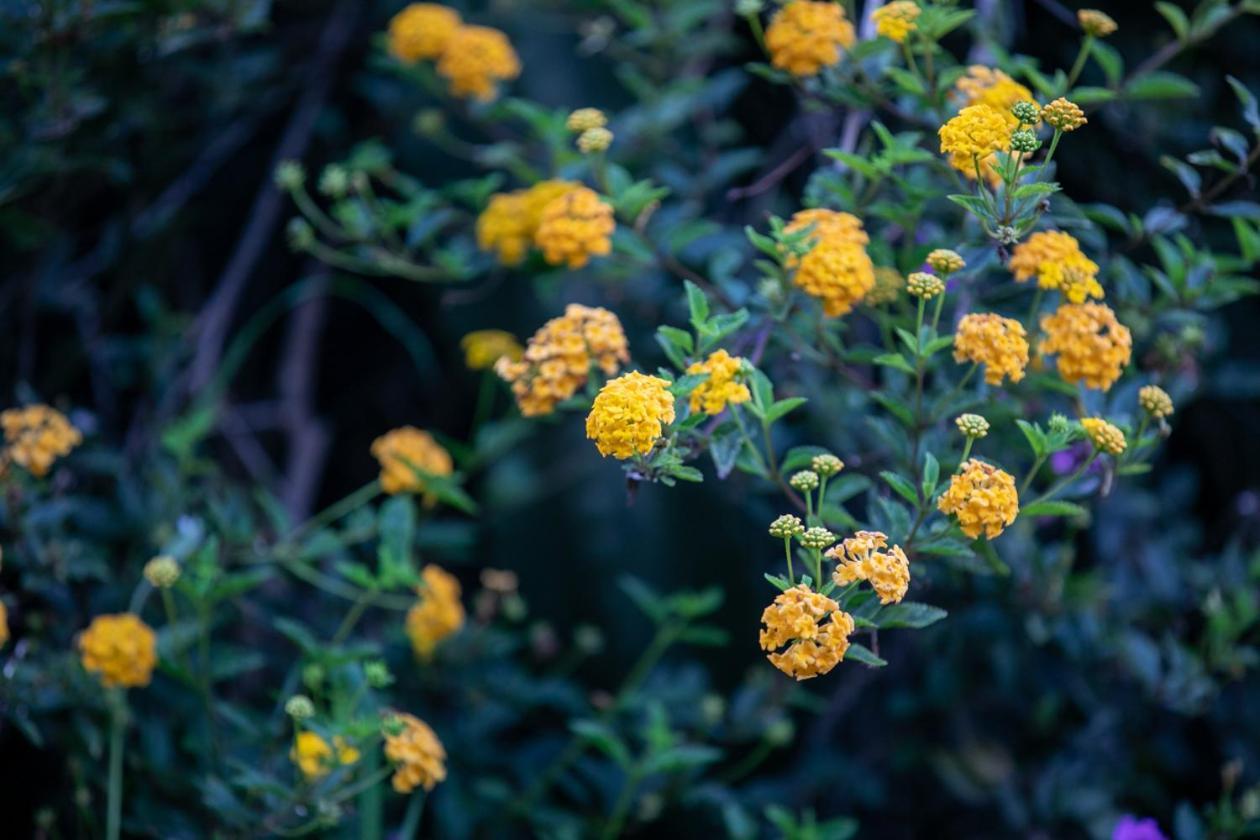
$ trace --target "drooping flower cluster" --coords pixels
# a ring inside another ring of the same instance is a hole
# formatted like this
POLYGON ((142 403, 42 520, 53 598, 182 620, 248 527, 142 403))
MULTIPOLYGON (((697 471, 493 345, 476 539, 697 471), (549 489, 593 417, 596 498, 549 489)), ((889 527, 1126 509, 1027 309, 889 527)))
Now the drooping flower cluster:
POLYGON ((853 25, 847 20, 840 4, 832 2, 818 2, 814 0, 791 0, 775 14, 765 34, 765 44, 771 56, 771 64, 796 76, 812 76, 824 68, 838 63, 844 50, 852 47, 856 39, 853 25))
POLYGON ((1038 345, 1041 355, 1056 355, 1058 373, 1068 383, 1084 383, 1087 387, 1106 391, 1118 380, 1131 357, 1132 339, 1129 329, 1118 322, 1112 310, 1103 303, 1062 304, 1056 312, 1042 317, 1040 325, 1045 336, 1038 345))
POLYGON ((664 427, 673 422, 675 415, 674 398, 666 380, 634 371, 608 381, 596 396, 586 422, 586 436, 594 441, 602 457, 612 456, 621 460, 649 453, 663 434, 664 427))
POLYGON ((1141 408, 1152 417, 1161 420, 1166 418, 1174 413, 1174 408, 1172 400, 1168 393, 1158 386, 1154 385, 1147 385, 1139 389, 1138 396, 1138 401, 1141 408))
POLYGON ((1099 266, 1083 254, 1077 239, 1064 231, 1039 231, 1015 247, 1008 265, 1018 282, 1025 282, 1036 276, 1040 288, 1059 290, 1070 303, 1082 303, 1088 298, 1103 298, 1104 292, 1097 280, 1099 266))
POLYGON ((986 105, 996 110, 1013 130, 1019 127, 1019 120, 1011 110, 1019 102, 1035 102, 1034 96, 1030 90, 1001 70, 980 65, 972 65, 967 68, 967 73, 955 82, 955 89, 961 97, 963 106, 986 105))
POLYGON ((939 499, 937 508, 946 514, 955 516, 963 533, 973 539, 983 534, 990 540, 1000 535, 1004 529, 1015 521, 1019 511, 1018 494, 1013 476, 994 466, 973 458, 961 465, 960 472, 952 476, 949 486, 939 499))
POLYGON ((921 13, 920 6, 911 0, 895 0, 871 12, 871 20, 875 25, 877 34, 898 43, 904 43, 910 33, 917 29, 917 19, 921 13))
POLYGON ((331 746, 320 734, 307 730, 298 733, 290 752, 290 757, 307 780, 316 780, 326 775, 333 769, 334 763, 344 766, 355 764, 360 758, 359 750, 345 741, 341 736, 336 736, 331 746))
POLYGON ((512 265, 520 263, 535 244, 535 238, 545 210, 550 203, 580 186, 573 182, 558 180, 543 180, 526 189, 493 195, 478 218, 476 225, 476 236, 479 248, 485 251, 495 251, 501 264, 512 265))
POLYGON ((507 331, 489 329, 474 331, 465 335, 460 343, 465 355, 465 365, 472 370, 485 370, 493 368, 500 358, 507 358, 511 361, 517 361, 522 357, 524 349, 513 335, 507 331))
POLYGON ((500 31, 489 27, 464 24, 456 10, 434 3, 412 3, 391 19, 388 32, 389 52, 402 62, 412 64, 425 60, 435 60, 437 72, 447 79, 453 96, 490 101, 496 96, 498 83, 518 77, 521 68, 519 59, 508 38, 500 31))
POLYGON ((864 246, 870 241, 859 218, 847 213, 818 208, 796 212, 783 231, 788 234, 811 229, 812 248, 801 259, 789 258, 787 264, 795 267, 793 282, 808 294, 820 300, 825 316, 836 317, 846 314, 866 296, 875 285, 875 268, 864 246))
POLYGON ((405 622, 405 630, 416 655, 426 660, 430 658, 439 643, 459 630, 465 622, 465 611, 460 599, 461 589, 458 579, 434 564, 427 564, 421 572, 422 584, 417 590, 418 600, 408 611, 405 622))
POLYGON ((954 358, 958 362, 970 361, 985 366, 985 381, 991 385, 999 385, 1008 377, 1013 384, 1022 380, 1029 355, 1029 347, 1023 325, 1018 321, 992 313, 972 313, 963 317, 959 323, 954 338, 954 358))
POLYGON ((611 252, 611 239, 615 226, 612 207, 602 199, 598 193, 586 187, 578 186, 548 203, 543 210, 534 238, 548 263, 576 269, 585 266, 592 256, 605 256, 611 252))
POLYGON ((803 584, 780 593, 763 612, 761 620, 765 626, 760 632, 760 647, 769 653, 767 658, 778 669, 799 681, 828 673, 842 660, 849 647, 849 637, 854 629, 853 618, 847 613, 842 611, 834 600, 812 591, 803 584))
POLYGON ((1123 453, 1127 445, 1124 433, 1119 428, 1102 418, 1089 417, 1081 420, 1081 424, 1092 444, 1101 452, 1113 455, 1119 455, 1123 453))
POLYGON ((80 636, 78 642, 82 664, 86 671, 98 674, 102 684, 108 687, 132 688, 148 685, 157 660, 156 636, 152 629, 133 613, 98 615, 80 636))
POLYGON ((436 496, 427 490, 425 480, 421 473, 437 476, 451 475, 453 468, 453 462, 449 453, 427 432, 411 426, 405 426, 390 431, 373 441, 369 452, 379 461, 381 469, 379 480, 383 491, 390 495, 404 492, 423 494, 424 504, 429 505, 436 503, 436 496))
POLYGON ((54 462, 67 454, 82 442, 82 435, 63 414, 45 404, 35 404, 20 408, 10 409, 0 412, 0 425, 3 429, 6 446, 3 459, 15 463, 37 477, 46 475, 54 462))
POLYGON ((971 180, 977 179, 977 169, 991 184, 999 178, 995 167, 997 151, 1005 151, 1009 147, 1012 127, 1007 118, 1007 113, 985 104, 967 106, 939 128, 940 148, 941 152, 949 155, 949 164, 971 180))
POLYGON ((429 791, 446 778, 447 773, 445 765, 446 753, 441 742, 428 724, 408 713, 394 713, 384 724, 384 754, 396 769, 391 779, 392 789, 401 794, 407 794, 419 787, 429 791))
POLYGON ((498 375, 510 384, 523 416, 537 416, 551 413, 558 403, 573 396, 586 382, 593 363, 607 376, 613 376, 629 358, 626 337, 616 316, 607 310, 570 304, 563 315, 549 321, 531 337, 521 361, 501 358, 494 367, 498 375))
POLYGON ((829 550, 826 555, 839 563, 833 573, 833 579, 837 585, 843 586, 861 580, 869 582, 882 604, 898 603, 905 597, 910 581, 909 560, 900 546, 894 545, 886 551, 888 539, 886 534, 876 531, 858 531, 854 536, 846 539, 839 545, 829 550))
POLYGON ((702 412, 711 415, 720 414, 728 405, 746 402, 751 398, 748 386, 737 379, 741 366, 741 358, 729 356, 726 350, 719 349, 708 356, 705 360, 693 363, 685 372, 689 374, 707 374, 707 379, 696 386, 689 396, 690 410, 694 413, 702 412))
POLYGON ((454 9, 434 3, 414 3, 405 7, 391 19, 388 29, 389 52, 404 63, 438 59, 444 52, 452 36, 462 23, 460 16, 454 9))

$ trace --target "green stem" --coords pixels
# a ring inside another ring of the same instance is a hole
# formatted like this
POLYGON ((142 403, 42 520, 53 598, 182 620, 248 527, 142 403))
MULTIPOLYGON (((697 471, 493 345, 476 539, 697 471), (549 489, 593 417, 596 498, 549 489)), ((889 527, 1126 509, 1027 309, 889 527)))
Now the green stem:
POLYGON ((964 448, 960 461, 960 465, 968 460, 974 443, 975 438, 974 438, 969 435, 966 436, 964 448))
POLYGON ((1084 463, 1075 471, 1069 476, 1059 481, 1029 504, 1035 504, 1049 500, 1083 476, 1099 455, 1096 449, 1084 463))
POLYGON ((1038 471, 1045 462, 1047 456, 1041 455, 1035 459, 1021 485, 1019 491, 1019 495, 1023 495, 1029 490, 1034 479, 1038 471))
POLYGON ((110 690, 109 702, 111 717, 107 803, 107 823, 106 834, 107 840, 118 840, 121 832, 123 769, 127 715, 126 697, 123 689, 114 688, 110 690))
POLYGON ((641 771, 636 767, 629 772, 609 817, 600 836, 604 838, 615 838, 619 837, 628 816, 630 807, 633 803, 633 795, 638 786, 641 775, 641 771))
POLYGON ((495 394, 499 380, 492 370, 483 371, 471 428, 475 432, 481 428, 488 418, 493 407, 495 394))
POLYGON ((291 543, 307 533, 329 525, 374 500, 381 492, 379 481, 374 479, 307 520, 292 531, 286 541, 291 543))
POLYGON ((1041 164, 1041 168, 1038 173, 1038 180, 1040 180, 1040 176, 1048 171, 1049 166, 1052 161, 1063 132, 1055 128, 1046 157, 1041 164))
POLYGON ((1078 78, 1084 67, 1091 50, 1092 44, 1094 39, 1092 35, 1086 34, 1082 40, 1080 49, 1074 63, 1068 76, 1065 89, 1062 93, 1065 95, 1070 91, 1078 78))
MULTIPOLYGON (((1029 333, 1035 332, 1037 314, 1040 308, 1044 295, 1045 290, 1038 284, 1031 304, 1027 318, 1027 329, 1029 333)), ((1041 282, 1035 278, 1037 283, 1041 282)))
POLYGON ((402 840, 413 840, 418 834, 418 830, 427 797, 426 792, 423 788, 419 788, 413 793, 404 816, 403 822, 397 836, 402 840))
POLYGON ((757 14, 751 14, 744 17, 753 33, 755 39, 759 47, 763 53, 767 52, 762 24, 757 14))
POLYGON ((724 773, 720 775, 719 780, 724 784, 730 784, 746 776, 757 768, 770 754, 775 746, 768 740, 763 738, 747 755, 724 773))
POLYGON ((795 585, 795 581, 793 567, 791 545, 791 536, 784 538, 785 556, 789 582, 795 585))
MULTIPOLYGON (((360 815, 358 836, 364 840, 379 840, 383 835, 383 802, 381 785, 377 783, 363 790, 359 798, 359 806, 360 815)), ((363 771, 370 777, 378 772, 380 759, 378 749, 369 749, 364 759, 363 771)), ((412 835, 402 835, 407 838, 412 835)))
POLYGON ((370 600, 366 593, 355 601, 344 617, 329 645, 335 647, 343 643, 368 607, 370 600))

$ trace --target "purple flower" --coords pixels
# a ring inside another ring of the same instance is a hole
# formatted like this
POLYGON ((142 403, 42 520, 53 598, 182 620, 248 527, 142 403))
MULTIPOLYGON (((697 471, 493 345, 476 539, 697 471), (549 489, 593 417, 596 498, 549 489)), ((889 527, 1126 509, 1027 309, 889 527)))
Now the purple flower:
POLYGON ((1054 453, 1050 459, 1050 464, 1054 473, 1058 475, 1066 475, 1075 471, 1085 460, 1092 450, 1090 444, 1083 442, 1078 442, 1068 448, 1054 453))
POLYGON ((1161 832, 1156 821, 1152 818, 1144 818, 1140 819, 1131 815, 1123 815, 1115 826, 1111 835, 1112 840, 1167 840, 1166 836, 1161 832))

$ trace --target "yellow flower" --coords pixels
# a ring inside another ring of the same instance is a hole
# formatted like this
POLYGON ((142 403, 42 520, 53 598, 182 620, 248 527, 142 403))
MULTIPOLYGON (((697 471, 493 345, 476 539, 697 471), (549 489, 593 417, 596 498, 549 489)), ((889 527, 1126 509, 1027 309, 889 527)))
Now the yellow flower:
POLYGON ((402 492, 423 493, 425 505, 435 504, 436 498, 426 491, 424 479, 416 471, 436 476, 450 475, 454 467, 450 454, 427 433, 409 425, 391 431, 373 441, 370 451, 381 465, 380 482, 383 492, 393 495, 402 492))
POLYGON ((762 649, 770 652, 767 658, 775 667, 799 681, 827 673, 842 661, 849 646, 849 636, 854 630, 853 617, 841 610, 835 601, 812 591, 803 584, 780 593, 763 612, 761 621, 765 626, 760 632, 759 641, 762 649))
POLYGON ((821 69, 839 62, 842 50, 853 46, 855 39, 854 27, 846 18, 840 5, 833 2, 815 2, 811 0, 792 0, 775 13, 765 34, 765 44, 771 55, 771 64, 796 76, 809 76, 817 74, 821 69))
POLYGON ((1115 32, 1118 27, 1115 21, 1108 15, 1101 11, 1093 9, 1082 9, 1077 12, 1078 21, 1082 29, 1089 35, 1100 38, 1105 37, 1115 32))
POLYGON ((566 120, 566 128, 571 132, 579 134, 593 128, 602 128, 606 126, 607 119, 604 113, 599 109, 587 107, 577 109, 570 113, 566 120))
POLYGON ((386 758, 396 767, 391 782, 393 789, 400 794, 406 794, 421 786, 428 792, 446 778, 445 749, 433 730, 425 723, 414 716, 406 713, 395 713, 389 721, 384 740, 384 751, 386 758))
POLYGON ((1161 387, 1154 385, 1142 386, 1138 393, 1138 401, 1141 408, 1152 417, 1162 420, 1174 413, 1174 407, 1170 396, 1161 387))
POLYGON ((523 416, 537 416, 551 413, 557 404, 572 397, 586 382, 593 363, 607 376, 613 376, 629 358, 626 337, 616 316, 607 310, 572 304, 566 308, 564 315, 550 320, 531 337, 521 361, 501 358, 495 365, 496 373, 510 384, 523 416))
POLYGON ((957 362, 971 361, 985 366, 985 381, 991 385, 1000 385, 1006 377, 1014 383, 1022 381, 1028 360, 1029 348, 1024 327, 1018 321, 991 313, 965 315, 959 323, 954 338, 954 357, 957 362))
POLYGON ((864 302, 870 305, 875 306, 894 302, 899 296, 906 283, 900 272, 894 268, 885 266, 877 266, 874 270, 874 285, 864 298, 864 302))
POLYGON ((1076 304, 1083 303, 1089 298, 1102 299, 1105 293, 1096 278, 1098 267, 1094 262, 1082 254, 1077 254, 1059 261, 1049 263, 1044 266, 1039 274, 1038 285, 1044 288, 1058 289, 1068 302, 1076 304))
POLYGON ((454 96, 489 101, 494 99, 497 93, 497 83, 518 77, 521 68, 518 56, 504 32, 489 27, 465 25, 458 28, 451 36, 437 64, 437 72, 447 79, 454 96))
POLYGON ((493 195, 485 208, 479 216, 476 225, 476 235, 479 248, 484 251, 495 251, 501 264, 514 265, 520 263, 531 248, 545 208, 551 201, 580 186, 571 182, 545 179, 527 189, 493 195))
POLYGON ((938 509, 946 514, 955 516, 962 531, 970 538, 977 538, 983 533, 990 541, 1000 535, 1006 527, 1015 521, 1019 511, 1018 495, 1013 476, 998 468, 973 458, 961 465, 960 472, 952 477, 949 487, 938 500, 938 509))
POLYGON ((591 256, 603 256, 611 253, 611 237, 615 228, 612 207, 603 201, 599 194, 589 188, 579 186, 554 199, 546 205, 534 237, 535 243, 542 251, 547 262, 553 265, 566 265, 570 268, 581 268, 587 264, 591 256))
POLYGON ((139 617, 131 613, 99 615, 80 636, 78 644, 83 666, 87 671, 99 674, 102 683, 107 687, 120 686, 125 688, 147 686, 157 661, 155 634, 139 617))
POLYGON ((986 104, 965 107, 939 129, 940 151, 962 157, 975 173, 973 161, 986 159, 995 152, 1006 150, 1009 144, 1012 128, 1002 112, 986 104))
POLYGON ((793 278, 795 285, 820 301, 825 317, 839 317, 851 311, 875 285, 874 266, 863 245, 830 239, 818 244, 802 258, 793 278))
POLYGON ((1096 278, 1099 270, 1099 266, 1083 254, 1077 240, 1068 233, 1060 231, 1039 231, 1015 247, 1008 265, 1018 282, 1025 282, 1035 276, 1041 289, 1058 289, 1071 303, 1082 303, 1088 297, 1102 298, 1104 293, 1096 278))
POLYGON ((914 272, 909 275, 907 282, 907 291, 910 296, 929 300, 945 292, 946 288, 944 281, 935 275, 927 272, 914 272))
POLYGON ((415 653, 423 659, 428 659, 441 641, 455 633, 464 625, 465 611, 461 601, 461 586, 456 578, 436 565, 428 563, 421 572, 423 585, 418 588, 418 600, 410 609, 406 617, 405 630, 415 653))
POLYGON ((3 428, 7 448, 5 454, 7 458, 39 478, 46 475, 55 460, 66 455, 82 442, 82 435, 61 413, 46 405, 36 404, 21 408, 9 409, 0 413, 0 424, 3 428))
POLYGON ((1125 450, 1127 445, 1124 433, 1117 427, 1102 418, 1083 418, 1081 422, 1086 434, 1097 450, 1112 455, 1121 455, 1125 450))
POLYGON ((939 275, 945 276, 961 270, 966 266, 965 260, 955 251, 948 249, 936 249, 927 254, 926 261, 939 275))
POLYGON ((1118 322, 1112 310, 1102 303, 1062 304, 1055 313, 1041 317, 1040 326, 1045 335, 1038 348, 1041 355, 1057 355, 1057 368, 1061 378, 1070 383, 1084 383, 1087 387, 1106 391, 1118 380, 1131 357, 1132 338, 1129 329, 1118 322))
POLYGON ((146 581, 155 589, 168 589, 174 586, 181 576, 181 568, 179 562, 173 557, 169 555, 159 555, 150 559, 143 568, 143 575, 146 581))
POLYGON ((1061 97, 1043 106, 1041 113, 1042 119, 1053 128, 1066 132, 1071 132, 1081 127, 1087 123, 1087 119, 1079 106, 1067 99, 1061 97))
POLYGON ((674 399, 666 380, 636 372, 630 372, 607 382, 596 396, 586 422, 586 436, 595 442, 602 457, 610 455, 621 460, 649 453, 663 434, 664 427, 675 419, 674 399))
POLYGON ((414 3, 407 6, 393 17, 389 24, 388 36, 390 53, 403 62, 412 63, 428 59, 435 59, 441 56, 461 23, 460 15, 453 9, 434 3, 414 3))
POLYGON ((297 734, 289 757, 298 767, 306 779, 311 780, 320 778, 328 774, 332 768, 334 749, 337 763, 344 766, 357 763, 361 753, 339 736, 334 737, 333 746, 315 732, 304 731, 297 734))
POLYGON ((10 638, 10 632, 7 618, 7 608, 4 603, 0 600, 0 647, 4 646, 10 638))
POLYGON ((1016 81, 1003 71, 981 65, 973 65, 968 68, 967 74, 959 78, 955 84, 955 89, 962 98, 964 106, 987 105, 999 112, 1012 130, 1018 127, 1019 121, 1012 112, 1013 106, 1019 102, 1036 102, 1030 89, 1016 81))
POLYGON ((828 241, 837 241, 862 245, 869 244, 869 239, 859 218, 849 213, 822 208, 812 208, 796 211, 784 228, 784 233, 791 234, 810 229, 810 241, 815 245, 828 241))
POLYGON ((871 15, 871 20, 875 23, 877 34, 898 43, 904 43, 909 34, 917 29, 916 20, 921 13, 920 7, 910 0, 896 0, 875 10, 871 15))
POLYGON ((894 545, 887 551, 880 550, 887 547, 887 535, 877 531, 858 531, 855 535, 828 551, 826 556, 838 562, 832 578, 838 586, 844 586, 859 580, 864 580, 870 583, 882 604, 898 603, 905 597, 910 581, 909 561, 901 547, 894 545))
POLYGON ((726 350, 718 349, 702 362, 695 362, 686 369, 687 374, 707 374, 708 378, 697 386, 690 394, 690 409, 692 413, 719 414, 730 404, 738 404, 748 401, 751 397, 748 386, 736 380, 741 368, 741 358, 729 356, 726 350))
POLYGON ((614 135, 610 130, 600 127, 588 129, 580 134, 576 142, 576 146, 583 155, 607 150, 613 141, 614 135))
POLYGON ((505 331, 489 329, 470 332, 461 339, 461 346, 464 352, 466 366, 473 370, 484 370, 492 368, 500 358, 507 358, 512 361, 517 361, 522 357, 524 349, 513 335, 505 331))

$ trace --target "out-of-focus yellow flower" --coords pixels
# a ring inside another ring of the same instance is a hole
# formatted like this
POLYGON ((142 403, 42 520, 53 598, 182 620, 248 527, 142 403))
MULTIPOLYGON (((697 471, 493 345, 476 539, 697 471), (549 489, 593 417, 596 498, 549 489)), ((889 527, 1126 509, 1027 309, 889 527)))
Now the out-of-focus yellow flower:
POLYGON ((498 83, 517 78, 521 69, 519 59, 508 38, 503 32, 490 27, 465 25, 458 27, 450 37, 437 64, 437 72, 449 81, 452 96, 489 101, 496 97, 498 83))
POLYGON ((904 43, 909 34, 917 29, 917 19, 921 13, 920 6, 911 0, 895 0, 871 12, 871 19, 875 24, 877 34, 898 43, 904 43))
POLYGON ((1121 455, 1125 450, 1127 445, 1124 433, 1120 429, 1104 419, 1091 417, 1082 419, 1081 422, 1087 436, 1096 449, 1102 452, 1113 455, 1121 455))
MULTIPOLYGON (((784 234, 792 234, 809 229, 809 241, 815 245, 828 241, 836 241, 854 244, 865 245, 869 243, 869 238, 860 219, 850 213, 823 208, 811 208, 796 211, 784 228, 784 234)), ((793 259, 789 258, 789 265, 794 264, 793 259)))
POLYGON ((1174 413, 1174 407, 1171 397, 1161 387, 1154 385, 1142 386, 1138 393, 1138 401, 1141 408, 1152 417, 1162 420, 1174 413))
POLYGON ((1082 9, 1077 12, 1078 21, 1083 31, 1094 37, 1102 38, 1113 34, 1118 28, 1116 22, 1107 14, 1099 10, 1093 9, 1082 9))
POLYGON ((576 183, 557 180, 543 180, 526 189, 493 195, 477 220, 476 233, 479 248, 484 251, 495 251, 501 264, 512 265, 520 263, 534 244, 534 238, 542 218, 543 211, 551 201, 580 186, 576 183))
POLYGON ((961 270, 966 266, 965 260, 955 251, 948 249, 935 249, 928 254, 926 260, 933 270, 943 277, 961 270))
POLYGON ((436 497, 426 491, 425 481, 416 471, 438 476, 450 475, 453 470, 453 462, 449 453, 427 432, 411 426, 405 426, 391 431, 373 441, 370 451, 381 465, 380 482, 383 491, 391 495, 403 492, 423 494, 425 505, 436 504, 436 497))
POLYGON ((423 659, 429 659, 440 642, 457 632, 465 622, 465 611, 461 601, 461 586, 456 578, 438 566, 428 563, 421 572, 422 584, 417 590, 418 599, 408 612, 405 623, 405 630, 415 653, 423 659))
POLYGON ((692 391, 689 398, 690 410, 694 413, 702 412, 711 415, 720 414, 728 405, 746 402, 751 398, 748 386, 737 380, 742 359, 730 356, 725 349, 718 349, 703 361, 694 363, 687 368, 686 374, 707 374, 708 378, 692 391))
POLYGON ((786 265, 796 268, 793 279, 795 285, 820 301, 825 315, 835 317, 846 314, 875 287, 875 268, 864 247, 869 240, 860 219, 850 214, 821 208, 798 211, 784 228, 785 234, 810 229, 811 250, 801 258, 789 257, 786 265))
POLYGON ((1065 98, 1060 97, 1044 106, 1041 112, 1041 116, 1044 121, 1055 129, 1066 132, 1072 132, 1086 124, 1087 120, 1081 108, 1076 104, 1065 98))
POLYGON ((157 660, 155 633, 139 617, 131 613, 98 615, 80 636, 78 644, 83 667, 90 672, 98 674, 103 685, 110 687, 140 687, 148 685, 157 660))
POLYGON ((960 472, 953 476, 949 486, 938 500, 938 509, 946 514, 955 516, 963 533, 974 539, 983 533, 988 540, 996 538, 1017 518, 1019 510, 1018 495, 1013 476, 996 467, 973 458, 961 465, 960 472))
POLYGON ((664 428, 675 419, 674 397, 669 390, 669 383, 663 379, 636 372, 630 372, 607 382, 596 396, 586 422, 586 436, 595 442, 602 457, 612 456, 621 460, 648 454, 663 435, 664 428))
POLYGON ((971 361, 985 366, 985 381, 991 385, 999 385, 1008 377, 1014 384, 1022 380, 1029 355, 1029 348, 1024 327, 1018 321, 991 313, 973 314, 963 316, 959 323, 954 338, 954 357, 957 362, 971 361))
POLYGON ((769 653, 767 658, 776 668, 800 681, 829 672, 842 660, 849 647, 849 637, 854 629, 853 617, 840 609, 835 601, 813 591, 802 584, 781 593, 763 612, 761 620, 764 625, 759 638, 761 648, 769 653))
POLYGON ((412 715, 405 713, 394 713, 386 723, 384 743, 384 755, 396 767, 391 782, 394 790, 401 794, 409 793, 419 786, 429 791, 446 778, 445 749, 433 730, 424 722, 412 715))
POLYGON ((905 597, 910 581, 909 560, 900 546, 894 545, 887 551, 882 550, 888 547, 887 535, 877 531, 858 531, 855 535, 828 551, 826 556, 838 563, 832 577, 837 585, 844 586, 862 579, 870 583, 882 604, 898 603, 905 597))
POLYGON ((601 109, 587 107, 577 109, 570 113, 566 120, 566 128, 571 132, 579 134, 593 128, 602 128, 606 126, 608 120, 601 109))
POLYGON ((875 306, 891 303, 897 300, 906 283, 900 272, 894 268, 885 266, 877 266, 874 270, 874 285, 864 298, 864 302, 870 305, 875 306))
POLYGON ((510 332, 490 329, 470 332, 461 339, 461 346, 464 352, 466 366, 473 370, 484 370, 492 368, 500 358, 507 358, 512 361, 517 361, 522 357, 524 349, 516 338, 510 332))
POLYGON ((1131 358, 1132 338, 1129 329, 1118 322, 1112 310, 1104 304, 1093 303, 1075 304, 1068 303, 1060 306, 1056 312, 1042 317, 1040 323, 1044 336, 1039 345, 1040 355, 1057 355, 1057 368, 1061 378, 1070 383, 1084 383, 1087 387, 1106 391, 1118 380, 1131 358))
POLYGON ((167 555, 161 555, 151 558, 144 567, 143 575, 147 582, 156 589, 168 589, 174 586, 181 576, 181 568, 179 563, 174 557, 167 555))
POLYGON ((63 414, 44 404, 35 404, 20 408, 8 409, 0 413, 0 425, 3 429, 7 446, 4 456, 37 477, 45 476, 57 458, 63 457, 82 442, 82 435, 63 414))
POLYGON ((796 76, 813 76, 823 68, 839 63, 843 50, 852 47, 855 42, 855 32, 839 3, 808 0, 792 0, 775 13, 765 34, 765 42, 771 56, 771 64, 796 76))
POLYGON ((522 415, 537 416, 551 413, 559 402, 571 398, 586 382, 593 363, 607 376, 613 376, 629 358, 626 336, 617 317, 606 309, 570 304, 563 315, 549 321, 532 336, 520 362, 501 358, 495 365, 496 373, 511 385, 522 415))
POLYGON ((1036 277, 1040 288, 1059 290, 1070 303, 1083 303, 1088 297, 1103 298, 1104 292, 1096 278, 1100 267, 1082 253, 1078 241, 1068 233, 1060 231, 1039 231, 1015 247, 1008 265, 1019 283, 1036 277))
POLYGON ((4 646, 10 638, 10 632, 8 624, 7 609, 3 601, 0 601, 0 647, 4 646))
POLYGON ((955 84, 955 89, 961 97, 963 106, 987 105, 996 110, 1006 121, 1012 131, 1018 127, 1019 121, 1012 111, 1013 106, 1019 102, 1035 103, 1035 99, 1031 91, 1001 70, 978 65, 973 65, 968 68, 967 74, 959 78, 955 84))
POLYGON ((542 251, 547 262, 553 265, 565 265, 574 269, 584 267, 592 256, 605 256, 611 252, 611 237, 615 228, 613 209, 594 190, 579 186, 554 199, 546 205, 534 237, 535 243, 542 251))
POLYGON ((412 3, 396 14, 389 23, 388 36, 390 53, 403 62, 415 63, 421 60, 436 59, 442 55, 454 34, 461 24, 461 18, 455 10, 439 4, 429 3, 412 3))
POLYGON ((304 731, 297 734, 290 752, 290 758, 308 781, 321 778, 329 773, 333 767, 335 750, 336 762, 344 767, 356 763, 360 758, 360 751, 349 744, 341 736, 335 736, 332 746, 322 737, 313 731, 304 731))
POLYGON ((969 161, 982 160, 994 153, 1008 149, 1012 128, 1002 112, 988 105, 982 104, 965 107, 939 129, 940 149, 942 153, 961 155, 969 161))

